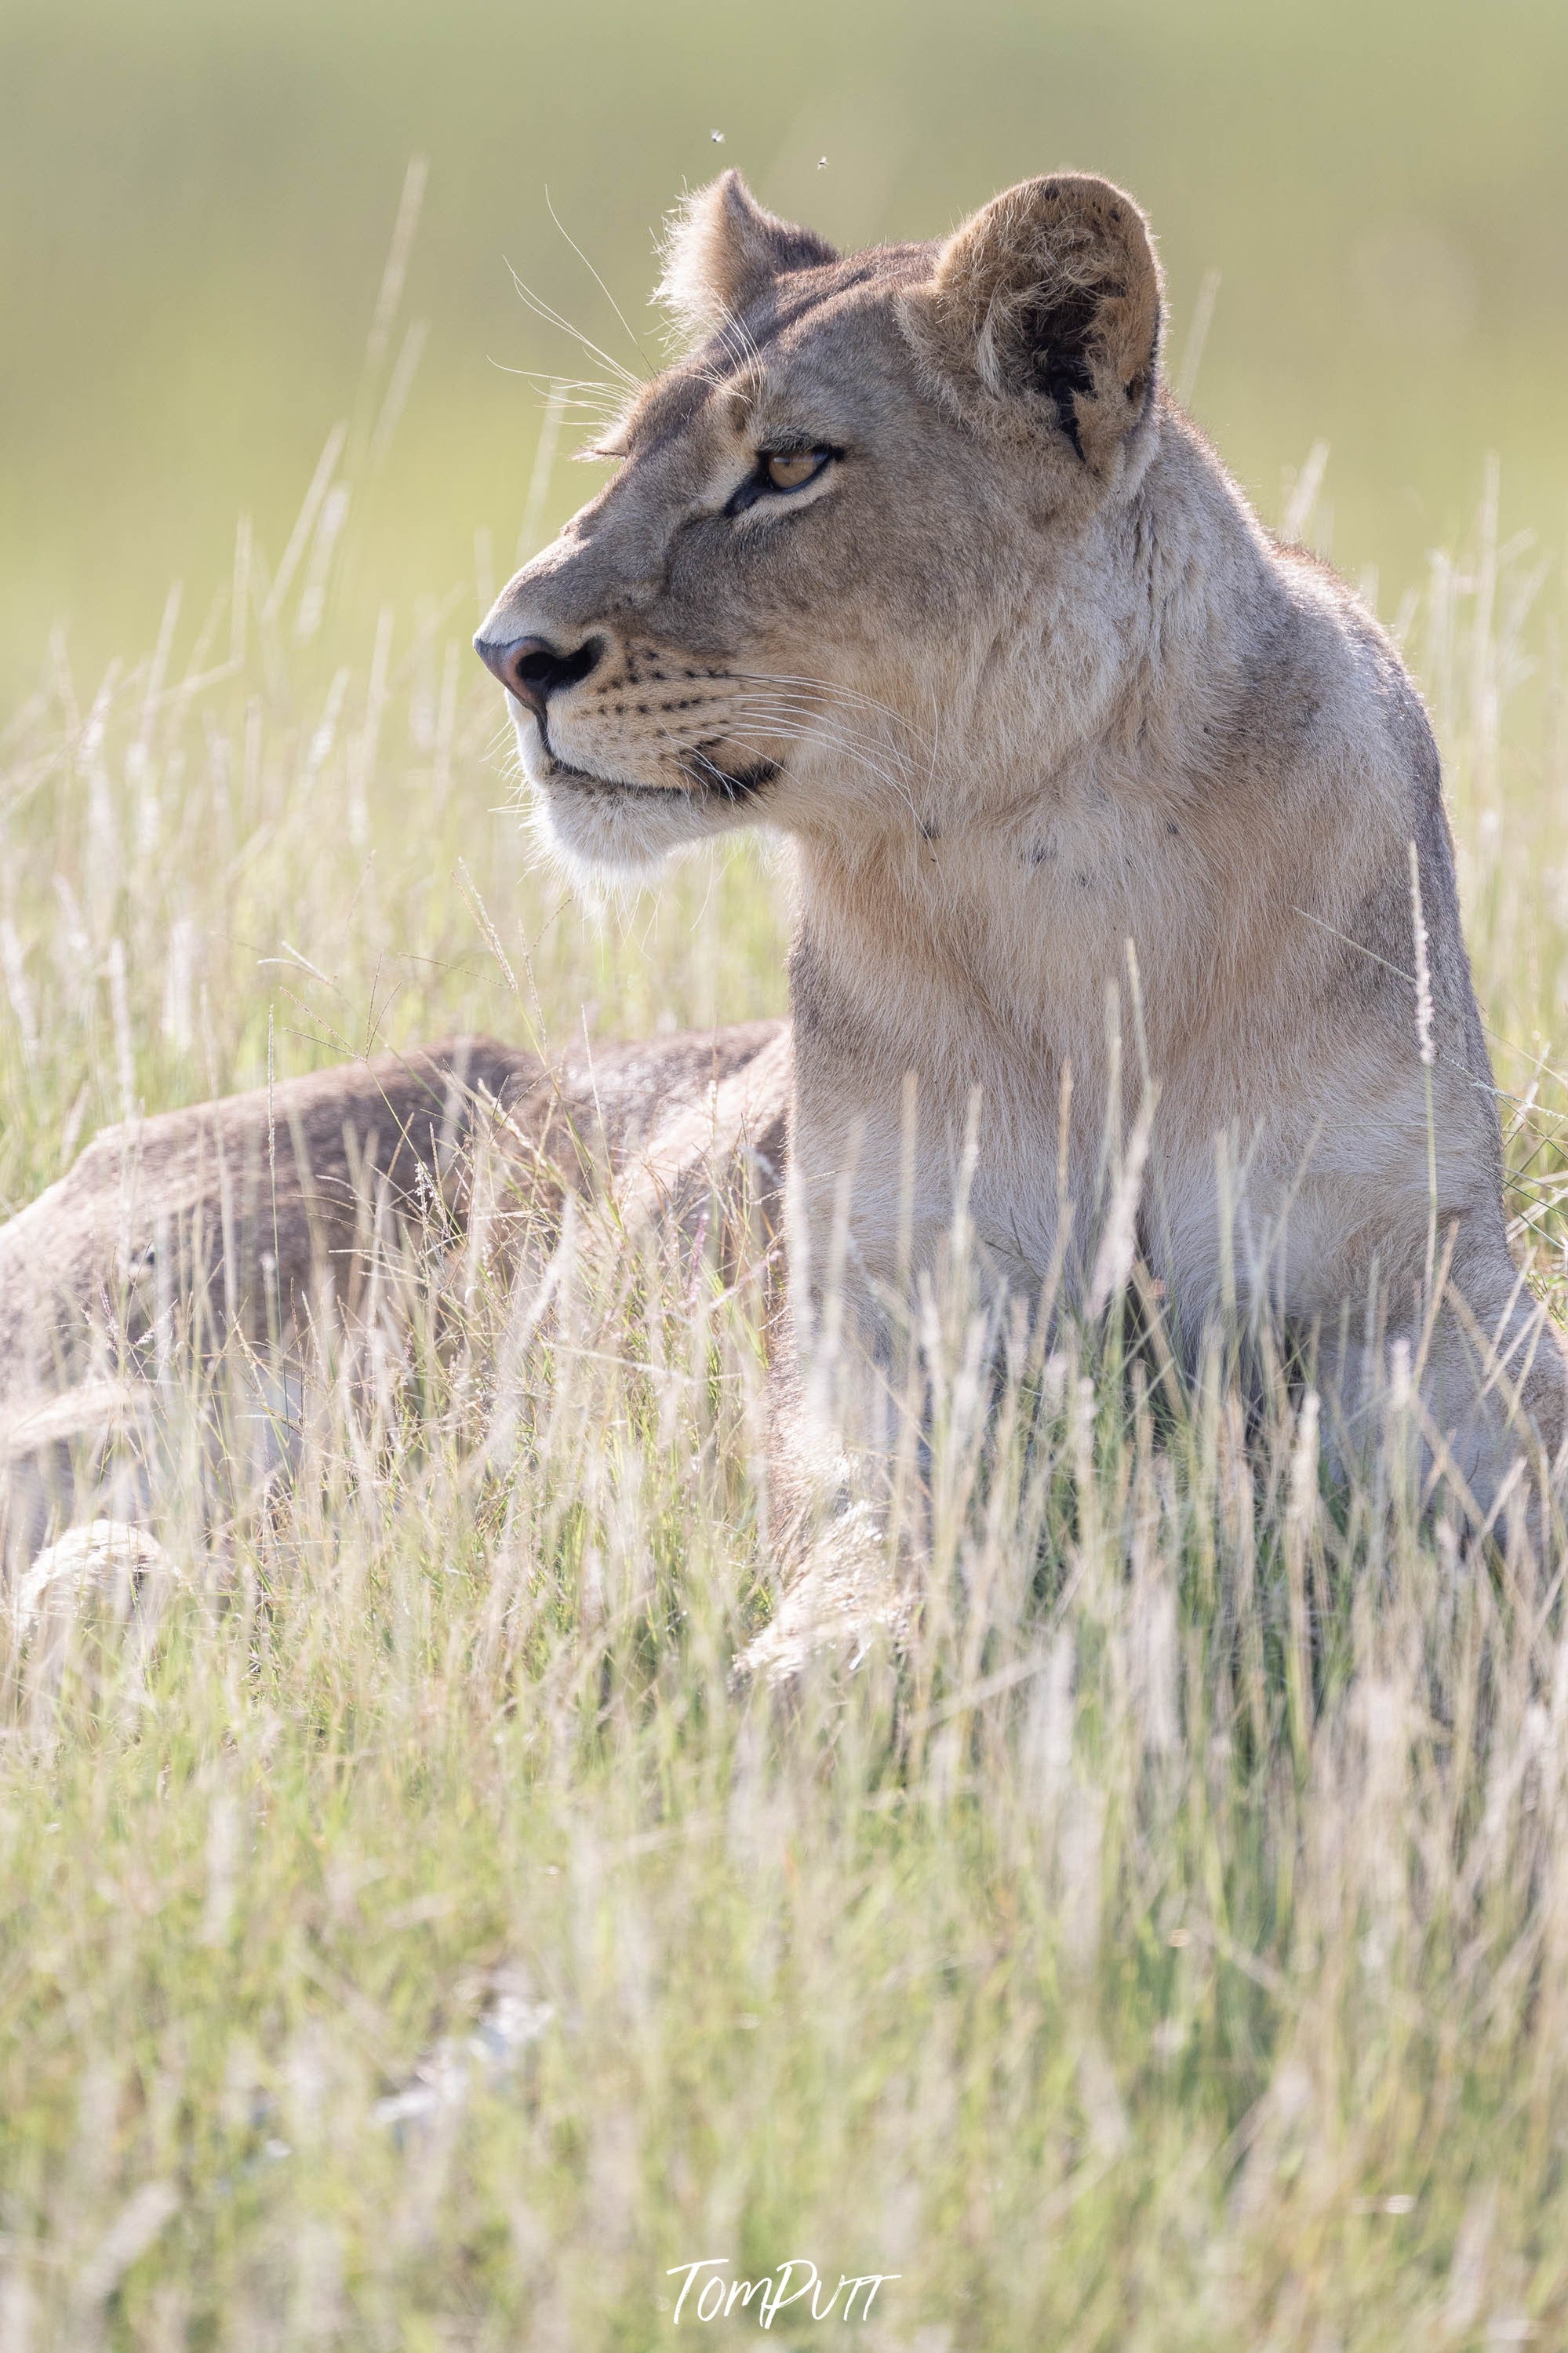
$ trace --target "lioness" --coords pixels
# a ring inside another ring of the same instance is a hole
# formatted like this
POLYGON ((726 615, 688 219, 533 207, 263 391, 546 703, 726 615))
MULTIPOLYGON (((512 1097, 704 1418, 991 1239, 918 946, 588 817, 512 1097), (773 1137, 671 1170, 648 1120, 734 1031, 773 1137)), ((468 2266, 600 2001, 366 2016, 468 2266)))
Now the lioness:
POLYGON ((789 970, 794 1026, 793 1167, 812 1265, 846 1197, 863 1340, 879 1350, 878 1293, 898 1272, 907 1073, 917 1107, 906 1251, 917 1269, 948 1230, 972 1103, 980 1103, 969 1212, 998 1281, 1036 1291, 1059 1254, 1081 1283, 1104 1237, 1108 1124, 1147 1153, 1138 1240, 1190 1345, 1227 1285, 1317 1333, 1320 1366, 1353 1418, 1370 1349, 1403 1335, 1421 1369, 1435 1440, 1487 1495, 1521 1443, 1515 1398, 1554 1449, 1564 1368, 1555 1335, 1523 1291, 1506 1244, 1492 1080, 1463 945, 1436 753, 1421 703, 1386 636, 1321 563, 1273 541, 1160 379, 1163 283, 1146 221, 1132 199, 1099 177, 1055 174, 1008 190, 947 239, 848 257, 760 209, 733 172, 690 200, 670 239, 664 289, 691 342, 602 446, 620 472, 498 599, 475 644, 513 698, 521 757, 565 860, 626 868, 748 821, 784 830, 795 843, 800 911, 789 970), (1427 1329, 1435 1257, 1447 1253, 1448 1304, 1427 1329), (1384 1328, 1364 1325, 1374 1280, 1384 1328))
MULTIPOLYGON (((498 598, 475 643, 508 691, 547 840, 568 866, 633 870, 741 824, 765 823, 794 842, 799 912, 789 970, 794 1039, 766 1029, 655 1046, 592 1077, 507 1069, 502 1048, 440 1049, 407 1077, 342 1080, 343 1129, 365 1126, 383 1080, 398 1094, 397 1149, 447 1188, 468 1064, 490 1069, 515 1135, 545 1132, 564 1090, 655 1198, 788 1121, 797 1352, 808 1356, 837 1218, 871 1430, 890 1290, 938 1258, 961 1184, 994 1293, 1103 1297, 1136 1249, 1189 1352, 1216 1312, 1277 1315, 1307 1336, 1351 1439, 1384 1351, 1403 1342, 1421 1390, 1432 1457, 1486 1508, 1517 1456, 1551 1457, 1561 1439, 1563 1356, 1507 1249, 1495 1097, 1464 949, 1435 746, 1421 704, 1387 637, 1324 565, 1273 541, 1161 380, 1162 277, 1137 204, 1100 178, 1058 174, 1008 190, 945 239, 849 256, 762 210, 732 172, 689 201, 671 232, 663 290, 686 342, 601 448, 618 473, 498 598)), ((40 1298, 39 1261, 97 1268, 124 1244, 123 1138, 0 1237, 0 1332, 40 1298)), ((258 1132, 259 1101, 148 1125, 184 1176, 179 1215, 217 1195, 179 1138, 258 1132)), ((313 1187, 341 1182, 349 1152, 321 1116, 310 1130, 313 1187)), ((289 1193, 273 1281, 309 1261, 309 1223, 289 1193)))

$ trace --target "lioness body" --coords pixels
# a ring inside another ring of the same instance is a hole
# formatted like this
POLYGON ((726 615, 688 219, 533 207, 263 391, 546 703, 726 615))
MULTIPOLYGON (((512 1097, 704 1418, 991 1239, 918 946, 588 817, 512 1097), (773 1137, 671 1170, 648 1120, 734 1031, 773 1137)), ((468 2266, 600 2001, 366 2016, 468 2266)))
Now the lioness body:
POLYGON ((624 1229, 706 1199, 712 1171, 732 1169, 761 1237, 780 1225, 789 1039, 781 1023, 753 1022, 634 1044, 582 1048, 552 1060, 482 1038, 458 1038, 407 1054, 389 1054, 103 1132, 61 1180, 0 1229, 0 1560, 26 1561, 63 1522, 105 1510, 135 1517, 145 1504, 145 1422, 174 1344, 228 1352, 265 1453, 287 1430, 286 1398, 306 1319, 327 1306, 362 1313, 396 1257, 399 1227, 466 1247, 478 1165, 487 1166, 483 1212, 530 1233, 571 1195, 612 1197, 624 1229))
POLYGON ((797 859, 793 1168, 813 1269, 847 1204, 863 1340, 878 1356, 881 1288, 941 1250, 961 1180, 994 1280, 1027 1293, 1064 1271, 1082 1286, 1143 1153, 1138 1239, 1189 1346, 1227 1297, 1316 1332, 1321 1365, 1352 1422, 1365 1388, 1363 1353, 1403 1335, 1425 1370, 1427 1404, 1460 1469, 1490 1492, 1520 1445, 1510 1387, 1522 1381, 1536 1430, 1556 1444, 1563 1362, 1518 1278, 1505 1241, 1498 1117, 1463 943, 1436 754, 1423 710, 1389 639, 1325 566, 1276 543, 1159 381, 1160 277, 1138 208, 1105 183, 1064 176, 1010 191, 941 247, 900 247, 841 261, 805 233, 762 215, 732 177, 695 201, 676 240, 669 279, 698 339, 689 356, 642 395, 612 445, 622 473, 503 594, 477 642, 518 701, 520 745, 565 857, 628 866, 754 817, 792 836, 797 859), (1426 1328, 1434 1267, 1447 1254, 1450 1303, 1426 1328))
MULTIPOLYGON (((1402 1339, 1422 1384, 1432 1451, 1487 1504, 1519 1452, 1560 1438, 1563 1361, 1509 1256, 1494 1092, 1467 964, 1436 753, 1424 712, 1388 638, 1325 567, 1275 543, 1160 382, 1160 272, 1138 207, 1107 183, 1065 175, 1009 191, 945 241, 850 257, 765 214, 730 174, 689 205, 672 241, 666 289, 689 332, 685 355, 641 393, 608 447, 621 471, 504 591, 475 643, 507 687, 547 840, 567 864, 627 869, 752 820, 792 839, 799 903, 790 978, 794 1036, 739 1046, 706 1092, 675 1092, 644 1186, 658 1200, 789 1101, 795 1345, 808 1362, 838 1219, 871 1398, 893 1285, 939 1255, 962 1189, 995 1289, 1089 1294, 1136 1240, 1189 1350, 1218 1311, 1271 1311, 1310 1336, 1351 1433, 1383 1349, 1402 1339)), ((612 1134, 643 1133, 599 1078, 594 1112, 612 1134)))

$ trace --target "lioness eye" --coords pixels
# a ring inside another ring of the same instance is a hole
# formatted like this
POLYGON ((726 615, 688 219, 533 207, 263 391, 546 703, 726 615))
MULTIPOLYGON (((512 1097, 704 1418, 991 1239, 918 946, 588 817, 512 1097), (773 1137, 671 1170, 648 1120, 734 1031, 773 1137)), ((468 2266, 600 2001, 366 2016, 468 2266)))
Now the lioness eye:
POLYGON ((784 453, 763 453, 763 468, 769 484, 777 491, 791 491, 804 486, 820 471, 832 454, 827 448, 819 447, 810 450, 784 453))
POLYGON ((729 517, 735 518, 761 501, 799 491, 816 480, 834 460, 843 455, 843 451, 825 444, 809 448, 758 451, 753 472, 732 492, 723 511, 729 517))

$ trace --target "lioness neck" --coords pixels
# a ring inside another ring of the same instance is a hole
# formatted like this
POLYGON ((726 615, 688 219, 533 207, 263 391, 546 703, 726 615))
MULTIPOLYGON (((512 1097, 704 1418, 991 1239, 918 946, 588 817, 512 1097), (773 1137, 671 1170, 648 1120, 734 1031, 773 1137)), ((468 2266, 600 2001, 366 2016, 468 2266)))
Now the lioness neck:
POLYGON ((979 663, 980 688, 943 718, 944 758, 910 797, 905 819, 860 835, 812 830, 799 836, 799 923, 791 965, 792 1001, 802 1065, 809 1072, 815 1045, 964 1097, 1024 1062, 1053 1087, 1063 1061, 1085 1077, 1105 1058, 1107 987, 1127 974, 1129 941, 1157 1006, 1194 978, 1215 894, 1213 804, 1263 648, 1289 618, 1291 596, 1278 557, 1238 490, 1183 417, 1170 411, 1138 485, 1068 544, 1042 540, 1037 572, 996 630, 1005 667, 979 663))

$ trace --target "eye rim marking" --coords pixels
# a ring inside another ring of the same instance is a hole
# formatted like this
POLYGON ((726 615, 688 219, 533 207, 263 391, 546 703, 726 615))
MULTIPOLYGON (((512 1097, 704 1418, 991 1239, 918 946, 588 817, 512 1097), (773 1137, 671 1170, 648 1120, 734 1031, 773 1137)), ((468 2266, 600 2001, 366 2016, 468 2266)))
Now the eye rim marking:
POLYGON ((793 443, 777 443, 757 451, 752 471, 732 492, 722 511, 726 518, 734 519, 760 501, 788 501, 820 481, 830 467, 843 459, 846 450, 834 444, 801 441, 793 443), (810 471, 797 482, 782 484, 773 480, 770 470, 773 465, 793 463, 807 458, 813 461, 810 471))

